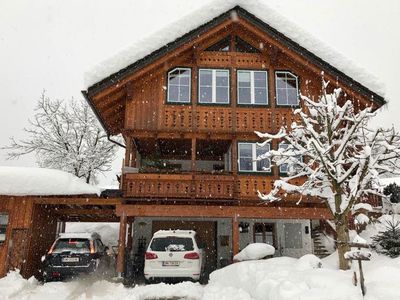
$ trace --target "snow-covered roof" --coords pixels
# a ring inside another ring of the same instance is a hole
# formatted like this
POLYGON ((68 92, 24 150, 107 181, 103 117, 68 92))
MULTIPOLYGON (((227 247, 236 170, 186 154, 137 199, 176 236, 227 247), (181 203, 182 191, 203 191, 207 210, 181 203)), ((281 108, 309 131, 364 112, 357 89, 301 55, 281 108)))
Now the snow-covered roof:
POLYGON ((74 195, 95 194, 100 195, 101 191, 98 187, 87 184, 76 176, 66 172, 58 170, 41 168, 17 167, 12 167, 0 166, 0 195, 21 196, 31 195, 34 196, 67 195, 74 195))
POLYGON ((388 178, 381 178, 380 180, 380 184, 384 186, 386 186, 392 183, 394 183, 400 186, 400 177, 392 177, 388 178))
POLYGON ((59 234, 59 238, 72 239, 93 239, 97 238, 101 239, 100 235, 98 233, 92 232, 94 233, 88 232, 67 232, 65 233, 61 233, 59 234))
POLYGON ((142 59, 157 50, 183 36, 187 33, 210 21, 214 18, 228 11, 238 5, 287 37, 300 45, 321 59, 369 89, 383 97, 384 91, 382 84, 375 77, 356 65, 352 62, 300 28, 269 7, 263 2, 259 0, 226 0, 224 1, 216 1, 210 5, 210 3, 172 23, 168 26, 142 40, 137 40, 131 45, 113 56, 98 64, 86 72, 85 77, 85 84, 86 88, 90 87, 121 70, 142 59))

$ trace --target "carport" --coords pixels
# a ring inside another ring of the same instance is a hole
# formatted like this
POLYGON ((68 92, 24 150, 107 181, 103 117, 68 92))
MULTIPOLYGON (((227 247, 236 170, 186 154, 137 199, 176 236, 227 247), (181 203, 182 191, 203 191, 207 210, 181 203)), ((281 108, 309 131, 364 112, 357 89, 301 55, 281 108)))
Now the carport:
MULTIPOLYGON (((235 206, 189 205, 170 205, 166 204, 162 205, 128 204, 116 204, 116 215, 119 217, 120 223, 117 264, 117 271, 120 277, 123 273, 125 264, 125 252, 127 248, 130 252, 132 241, 133 223, 135 218, 143 217, 158 218, 173 218, 175 223, 170 225, 177 226, 176 222, 185 218, 199 221, 211 219, 227 219, 231 221, 231 240, 228 242, 233 255, 239 252, 239 224, 241 219, 251 218, 254 219, 302 219, 317 220, 330 218, 330 212, 325 207, 281 207, 265 206, 261 207, 235 206)), ((156 227, 160 227, 163 223, 156 223, 156 227)), ((194 226, 189 224, 184 226, 194 226)))

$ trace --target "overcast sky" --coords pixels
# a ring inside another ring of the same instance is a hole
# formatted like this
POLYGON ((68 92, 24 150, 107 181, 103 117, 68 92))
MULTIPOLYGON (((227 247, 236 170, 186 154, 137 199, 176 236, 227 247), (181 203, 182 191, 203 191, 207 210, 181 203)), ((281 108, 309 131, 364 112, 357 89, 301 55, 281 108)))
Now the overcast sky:
MULTIPOLYGON (((205 4, 215 5, 218 1, 211 0, 201 1, 190 0, 128 1, 70 0, 66 1, 46 0, 0 0, 0 7, 0 122, 0 146, 8 145, 10 135, 18 139, 23 137, 23 127, 28 125, 27 119, 32 117, 36 101, 44 89, 48 96, 61 99, 80 98, 83 87, 84 72, 93 66, 134 42, 158 30, 176 20, 181 16, 205 4)), ((385 84, 386 96, 389 103, 382 111, 374 123, 385 126, 393 125, 400 130, 400 97, 398 73, 400 69, 400 0, 342 0, 322 1, 300 0, 264 0, 267 4, 298 25, 378 78, 385 84)), ((35 157, 27 157, 14 161, 6 160, 5 152, 0 150, 0 165, 12 165, 35 166, 35 157)), ((114 176, 110 174, 100 180, 102 185, 109 185, 114 176)), ((122 162, 119 158, 115 163, 115 172, 119 169, 122 162)))

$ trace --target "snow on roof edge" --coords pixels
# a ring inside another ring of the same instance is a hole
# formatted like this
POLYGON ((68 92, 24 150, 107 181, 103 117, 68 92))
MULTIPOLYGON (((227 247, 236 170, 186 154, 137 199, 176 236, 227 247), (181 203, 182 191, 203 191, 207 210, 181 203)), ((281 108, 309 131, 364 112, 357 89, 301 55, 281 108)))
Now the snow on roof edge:
POLYGON ((214 6, 208 3, 199 9, 195 10, 166 26, 162 29, 145 38, 138 40, 115 55, 106 59, 88 70, 84 75, 85 89, 89 88, 102 80, 134 63, 187 33, 210 21, 214 18, 230 10, 237 6, 241 7, 289 38, 315 55, 372 91, 383 97, 385 96, 385 86, 374 75, 370 74, 364 69, 354 63, 343 55, 325 44, 275 11, 259 0, 248 1, 246 0, 227 0, 214 6), (142 46, 147 44, 147 48, 142 46))
POLYGON ((100 196, 101 190, 99 187, 87 184, 79 178, 72 174, 60 170, 29 167, 14 167, 0 166, 0 195, 5 196, 51 196, 74 195, 95 195, 100 196))

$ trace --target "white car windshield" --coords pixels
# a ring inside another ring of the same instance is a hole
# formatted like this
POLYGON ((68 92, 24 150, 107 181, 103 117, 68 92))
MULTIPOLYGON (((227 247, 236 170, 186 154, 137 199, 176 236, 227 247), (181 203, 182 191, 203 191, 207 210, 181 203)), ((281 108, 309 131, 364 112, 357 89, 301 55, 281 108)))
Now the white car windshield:
POLYGON ((181 237, 169 236, 167 237, 162 237, 154 238, 151 244, 150 249, 153 251, 161 251, 159 252, 168 251, 174 252, 185 251, 193 251, 194 249, 193 239, 188 237, 189 238, 181 237))

